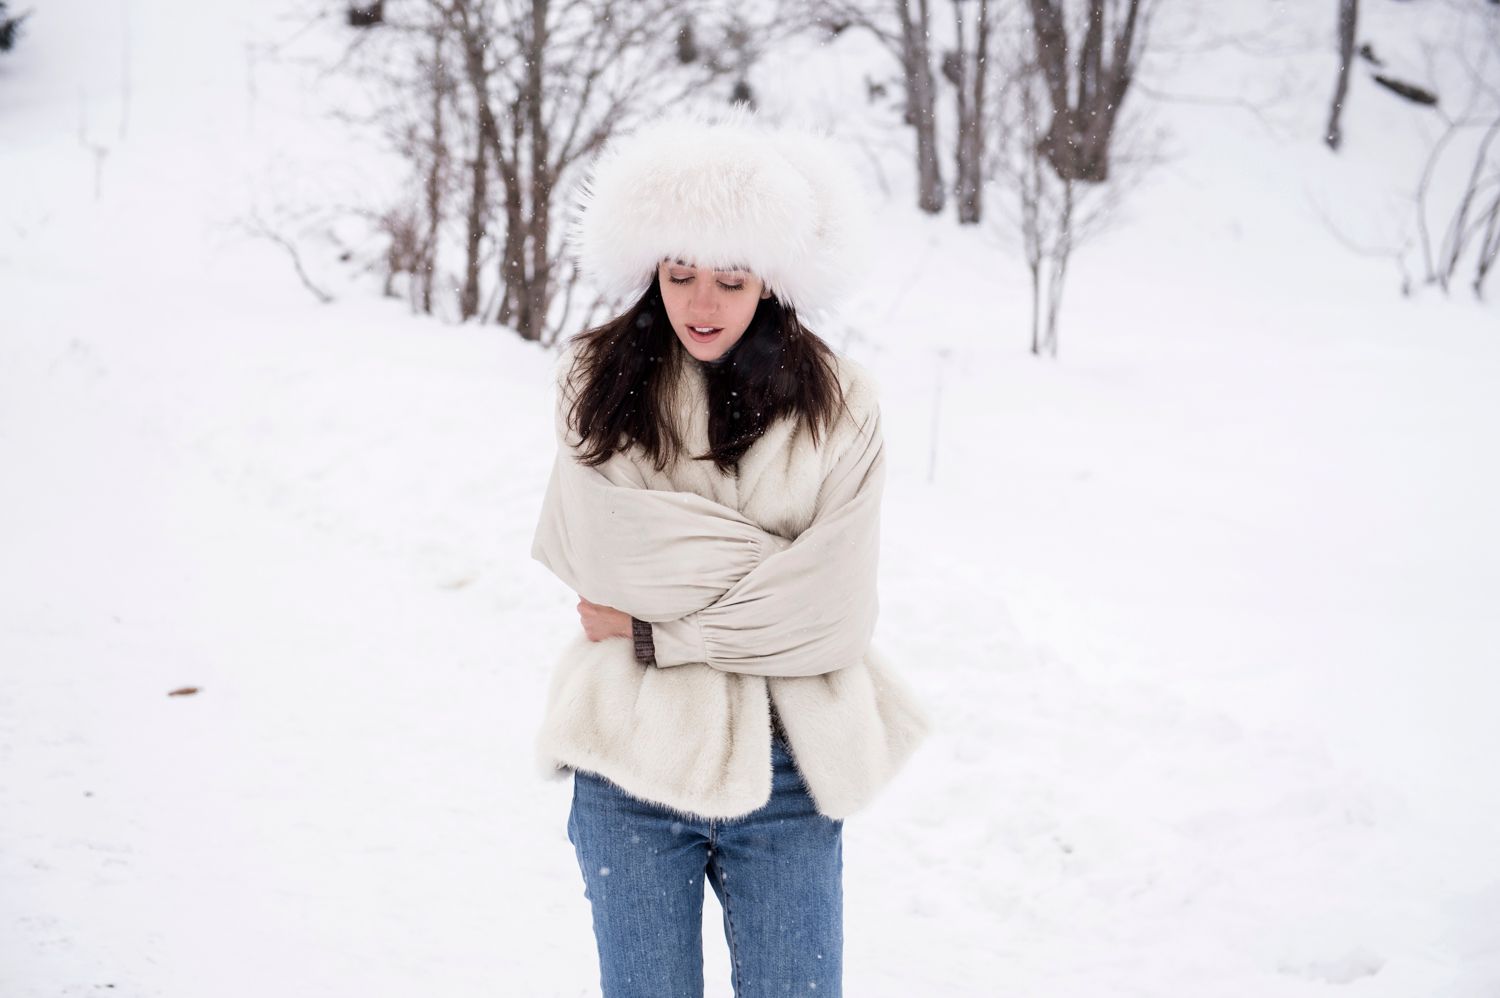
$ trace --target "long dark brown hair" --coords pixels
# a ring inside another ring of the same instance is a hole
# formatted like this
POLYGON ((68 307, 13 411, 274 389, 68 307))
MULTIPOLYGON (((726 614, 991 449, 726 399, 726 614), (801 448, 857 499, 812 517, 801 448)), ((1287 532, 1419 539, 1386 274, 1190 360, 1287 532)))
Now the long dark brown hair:
MULTIPOLYGON (((679 341, 664 308, 658 274, 641 296, 625 313, 576 335, 577 359, 573 372, 576 396, 567 418, 569 426, 581 436, 578 460, 593 467, 633 443, 639 444, 660 472, 685 449, 669 406, 684 364, 698 363, 679 341)), ((806 422, 815 445, 845 405, 832 349, 800 322, 793 310, 774 295, 760 299, 753 319, 721 364, 702 364, 707 390, 709 452, 691 459, 713 461, 721 473, 735 472, 741 457, 775 419, 789 414, 806 422)))

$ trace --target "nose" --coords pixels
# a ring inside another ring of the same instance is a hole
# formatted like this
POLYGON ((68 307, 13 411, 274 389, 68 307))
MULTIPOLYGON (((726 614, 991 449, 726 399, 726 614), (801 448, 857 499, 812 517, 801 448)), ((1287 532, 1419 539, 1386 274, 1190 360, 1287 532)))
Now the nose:
POLYGON ((692 296, 690 300, 694 315, 702 317, 709 317, 716 309, 718 299, 713 279, 694 281, 692 296))

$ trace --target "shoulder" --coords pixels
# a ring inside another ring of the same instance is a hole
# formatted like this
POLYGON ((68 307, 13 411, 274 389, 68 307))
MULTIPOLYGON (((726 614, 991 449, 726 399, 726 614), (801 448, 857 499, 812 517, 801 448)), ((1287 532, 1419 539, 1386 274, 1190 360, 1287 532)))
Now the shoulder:
POLYGON ((570 400, 577 395, 578 385, 576 375, 579 357, 581 352, 581 343, 578 337, 573 337, 564 343, 555 360, 553 370, 553 381, 558 390, 558 401, 570 400))
POLYGON ((835 425, 846 433, 852 432, 857 435, 870 432, 872 425, 878 422, 879 412, 879 385, 872 373, 864 364, 844 355, 834 353, 834 364, 844 401, 844 408, 840 409, 835 425))
POLYGON ((883 450, 879 401, 879 385, 866 365, 835 352, 833 363, 843 401, 834 398, 834 409, 824 435, 818 443, 809 445, 815 448, 819 456, 815 462, 822 467, 825 478, 846 462, 863 460, 873 453, 883 450))
POLYGON ((577 337, 573 337, 566 340, 556 355, 554 363, 554 378, 561 383, 570 373, 576 364, 580 351, 580 343, 577 337))
POLYGON ((579 346, 576 338, 567 342, 554 360, 552 374, 555 392, 552 399, 554 428, 560 440, 569 446, 576 447, 581 442, 579 436, 572 428, 570 414, 579 394, 580 384, 576 375, 579 346))

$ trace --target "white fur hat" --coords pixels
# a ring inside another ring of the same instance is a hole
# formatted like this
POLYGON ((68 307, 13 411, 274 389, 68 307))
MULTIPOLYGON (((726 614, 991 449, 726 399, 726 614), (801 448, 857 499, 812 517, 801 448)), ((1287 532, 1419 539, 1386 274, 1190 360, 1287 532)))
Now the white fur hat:
POLYGON ((566 237, 584 274, 605 294, 620 300, 640 294, 650 283, 660 261, 670 257, 713 268, 745 268, 760 278, 777 298, 802 313, 828 312, 853 286, 868 264, 874 230, 861 179, 829 136, 802 126, 764 124, 746 104, 735 104, 723 109, 669 112, 607 143, 592 165, 590 176, 577 187, 575 209, 566 237))

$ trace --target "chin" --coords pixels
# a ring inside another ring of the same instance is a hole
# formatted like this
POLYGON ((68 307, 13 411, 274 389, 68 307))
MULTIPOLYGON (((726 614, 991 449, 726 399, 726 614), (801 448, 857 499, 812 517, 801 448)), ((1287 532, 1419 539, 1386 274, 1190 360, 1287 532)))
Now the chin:
POLYGON ((688 342, 680 339, 684 347, 695 359, 705 362, 713 362, 719 360, 727 354, 733 345, 721 346, 717 343, 706 344, 695 342, 688 342))

